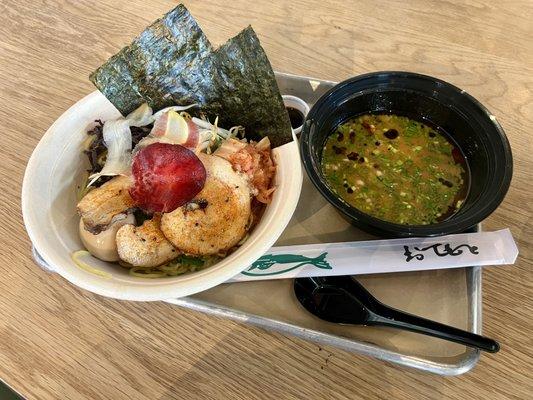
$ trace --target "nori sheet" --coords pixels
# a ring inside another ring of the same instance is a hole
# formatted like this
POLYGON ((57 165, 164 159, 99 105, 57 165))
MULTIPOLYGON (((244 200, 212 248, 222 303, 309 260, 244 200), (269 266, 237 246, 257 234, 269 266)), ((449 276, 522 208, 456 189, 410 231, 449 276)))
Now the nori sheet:
POLYGON ((165 90, 167 86, 166 77, 171 76, 177 72, 181 73, 212 52, 212 46, 195 20, 185 7, 181 4, 156 21, 143 31, 130 45, 125 47, 90 75, 90 79, 95 85, 115 106, 123 115, 127 115, 146 101, 155 111, 173 103, 165 90))
MULTIPOLYGON (((270 63, 253 29, 249 26, 214 52, 220 103, 223 110, 219 113, 220 126, 243 125, 250 138, 255 138, 268 136, 274 148, 292 141, 291 124, 285 107, 270 63)), ((208 110, 212 105, 208 103, 203 107, 208 110)), ((216 102, 214 111, 219 106, 216 102)))
POLYGON ((152 24, 129 46, 123 49, 92 74, 90 79, 124 116, 146 101, 156 111, 169 105, 198 103, 200 108, 192 110, 191 114, 203 113, 212 121, 219 115, 219 125, 225 127, 240 125, 245 127, 247 138, 257 139, 268 136, 274 148, 292 141, 290 121, 279 91, 271 65, 253 29, 249 26, 214 52, 206 37, 183 5, 179 5, 161 19, 152 24))

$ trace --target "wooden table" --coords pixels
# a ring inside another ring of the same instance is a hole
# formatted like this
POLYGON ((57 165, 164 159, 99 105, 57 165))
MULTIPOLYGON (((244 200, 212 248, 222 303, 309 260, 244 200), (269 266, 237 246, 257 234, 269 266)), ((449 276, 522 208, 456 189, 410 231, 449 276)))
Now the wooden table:
POLYGON ((483 356, 474 371, 459 377, 442 377, 421 373, 327 347, 193 312, 162 303, 129 303, 103 298, 75 288, 59 276, 46 273, 33 263, 20 211, 20 190, 25 164, 42 134, 65 109, 94 89, 86 76, 142 30, 144 26, 176 5, 177 1, 107 0, 103 1, 3 0, 0 5, 0 114, 2 121, 0 183, 0 254, 0 378, 29 399, 162 399, 201 398, 278 399, 283 398, 322 399, 344 398, 413 399, 533 399, 533 294, 532 189, 533 117, 531 97, 533 86, 533 4, 530 0, 488 1, 315 1, 216 1, 186 2, 212 41, 218 45, 250 23, 255 28, 276 70, 336 80, 374 70, 408 70, 437 76, 467 90, 497 115, 513 146, 515 172, 512 186, 504 203, 483 225, 488 231, 510 226, 520 248, 521 255, 515 267, 489 269, 483 273, 484 333, 501 341, 501 353, 483 356))

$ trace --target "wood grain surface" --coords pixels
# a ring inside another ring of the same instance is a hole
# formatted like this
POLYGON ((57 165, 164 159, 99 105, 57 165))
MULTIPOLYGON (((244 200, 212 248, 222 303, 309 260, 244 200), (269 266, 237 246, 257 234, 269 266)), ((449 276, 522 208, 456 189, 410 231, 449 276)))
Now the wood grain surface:
POLYGON ((35 145, 49 126, 74 102, 94 90, 87 75, 141 31, 144 26, 178 4, 171 0, 68 0, 1 0, 0 5, 0 116, 2 123, 0 153, 0 257, 0 378, 29 399, 494 399, 533 399, 533 240, 533 161, 533 78, 533 4, 530 0, 364 1, 199 1, 186 3, 212 41, 218 45, 250 23, 255 28, 276 70, 336 80, 375 70, 407 70, 433 75, 459 86, 478 98, 495 114, 506 131, 512 145, 515 170, 512 186, 503 204, 483 225, 488 231, 510 226, 522 254, 514 267, 485 270, 483 277, 484 333, 501 341, 502 349, 497 355, 483 355, 475 370, 457 378, 433 376, 316 344, 160 303, 129 303, 103 298, 75 288, 59 276, 44 272, 33 263, 20 209, 20 192, 25 165, 35 145))

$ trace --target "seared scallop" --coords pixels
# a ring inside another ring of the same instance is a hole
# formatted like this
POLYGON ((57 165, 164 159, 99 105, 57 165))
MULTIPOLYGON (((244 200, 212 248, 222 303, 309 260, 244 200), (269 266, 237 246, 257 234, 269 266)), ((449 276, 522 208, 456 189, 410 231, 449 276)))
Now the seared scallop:
POLYGON ((246 234, 251 214, 251 198, 249 186, 245 178, 233 170, 229 162, 219 157, 205 154, 200 154, 199 156, 207 171, 207 177, 204 188, 191 202, 169 213, 163 214, 161 221, 161 229, 166 238, 178 249, 183 253, 200 256, 222 253, 234 247, 246 234))
POLYGON ((93 234, 97 234, 106 229, 116 215, 121 214, 134 207, 134 202, 129 193, 129 189, 132 184, 131 178, 122 176, 117 176, 99 187, 92 190, 85 195, 77 205, 78 212, 82 218, 85 228, 93 234))
POLYGON ((132 225, 124 225, 116 232, 116 241, 118 254, 120 259, 136 267, 154 267, 165 263, 177 257, 178 253, 174 247, 165 237, 160 229, 160 218, 157 214, 152 220, 145 221, 142 226, 136 227, 132 225))

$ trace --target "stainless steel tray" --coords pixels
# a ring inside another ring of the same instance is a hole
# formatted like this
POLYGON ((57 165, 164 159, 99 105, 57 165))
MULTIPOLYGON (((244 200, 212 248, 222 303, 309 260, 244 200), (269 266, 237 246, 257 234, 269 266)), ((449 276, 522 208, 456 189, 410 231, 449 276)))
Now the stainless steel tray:
MULTIPOLYGON (((207 291, 185 298, 167 300, 168 303, 253 325, 365 355, 442 375, 456 375, 464 373, 474 367, 479 358, 479 351, 438 339, 381 327, 351 327, 325 322, 311 315, 300 306, 293 293, 291 280, 273 280, 257 282, 245 282, 220 285, 207 291)), ((415 314, 477 333, 481 333, 481 267, 444 270, 358 276, 359 281, 379 299, 392 306, 415 314)), ((299 205, 289 225, 276 244, 283 245, 323 242, 338 242, 352 240, 364 240, 372 237, 350 225, 321 197, 305 178, 299 205)), ((336 83, 332 82, 281 73, 275 73, 282 94, 290 94, 301 98, 311 106, 319 97, 336 83)), ((52 270, 39 256, 34 248, 33 255, 39 265, 52 270)))

